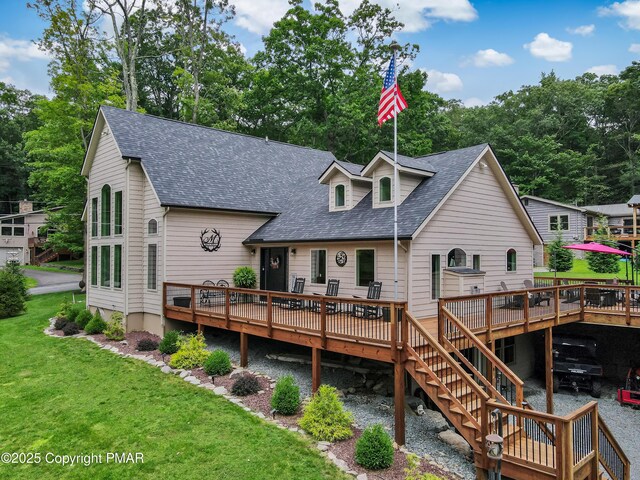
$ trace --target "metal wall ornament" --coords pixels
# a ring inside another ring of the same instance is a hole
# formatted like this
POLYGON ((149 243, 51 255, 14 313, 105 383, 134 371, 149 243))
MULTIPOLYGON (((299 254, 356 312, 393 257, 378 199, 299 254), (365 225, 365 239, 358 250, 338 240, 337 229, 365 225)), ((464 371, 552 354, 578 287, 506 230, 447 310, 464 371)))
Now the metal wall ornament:
POLYGON ((338 251, 335 258, 337 266, 344 267, 347 263, 348 258, 345 251, 338 251))
POLYGON ((201 247, 204 251, 209 252, 214 252, 220 249, 221 243, 221 235, 219 231, 213 228, 211 229, 205 229, 201 231, 200 242, 201 240, 201 247))

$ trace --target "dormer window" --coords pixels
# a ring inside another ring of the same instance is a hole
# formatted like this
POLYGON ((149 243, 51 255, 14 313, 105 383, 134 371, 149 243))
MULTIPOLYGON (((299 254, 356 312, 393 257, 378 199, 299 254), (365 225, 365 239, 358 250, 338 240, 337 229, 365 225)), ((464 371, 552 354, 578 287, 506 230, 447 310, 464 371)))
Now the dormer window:
POLYGON ((379 181, 379 202, 386 202, 391 201, 391 177, 382 177, 379 181))
POLYGON ((345 186, 342 184, 340 184, 335 186, 335 202, 334 206, 337 207, 344 207, 345 205, 345 186))

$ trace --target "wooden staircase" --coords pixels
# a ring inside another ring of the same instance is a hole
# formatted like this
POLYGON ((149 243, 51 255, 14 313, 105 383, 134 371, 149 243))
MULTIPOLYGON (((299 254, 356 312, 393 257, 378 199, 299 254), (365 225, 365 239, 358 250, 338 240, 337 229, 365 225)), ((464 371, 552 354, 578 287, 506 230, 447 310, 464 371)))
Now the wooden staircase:
POLYGON ((472 448, 476 467, 484 471, 494 468, 495 464, 487 458, 484 438, 491 433, 499 433, 504 439, 504 450, 501 470, 503 475, 515 479, 555 479, 576 480, 606 478, 614 480, 630 480, 630 463, 597 412, 597 402, 593 402, 565 417, 535 411, 523 398, 523 382, 480 341, 448 310, 444 309, 439 324, 438 340, 426 330, 406 311, 407 328, 403 340, 405 368, 472 448))

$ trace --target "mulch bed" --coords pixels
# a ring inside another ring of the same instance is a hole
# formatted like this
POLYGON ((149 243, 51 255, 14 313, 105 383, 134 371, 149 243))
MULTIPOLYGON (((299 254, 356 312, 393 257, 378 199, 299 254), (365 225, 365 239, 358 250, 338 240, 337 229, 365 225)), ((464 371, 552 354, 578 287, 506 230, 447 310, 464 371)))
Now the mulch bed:
MULTIPOLYGON (((405 470, 408 466, 405 454, 399 450, 396 450, 393 465, 387 469, 376 471, 367 470, 355 463, 354 457, 355 451, 355 445, 363 430, 359 429, 353 429, 355 435, 348 440, 332 443, 327 451, 346 462, 350 470, 359 473, 366 473, 369 480, 402 480, 406 477, 405 470)), ((168 364, 171 356, 161 354, 158 350, 148 351, 137 351, 136 347, 139 341, 145 337, 159 342, 161 338, 148 332, 140 331, 126 333, 125 342, 108 340, 104 334, 90 335, 99 343, 116 347, 121 352, 126 354, 151 356, 158 361, 163 361, 168 364)), ((262 413, 266 418, 272 418, 271 396, 274 390, 270 387, 275 381, 260 375, 255 375, 260 383, 262 393, 241 397, 242 403, 253 411, 262 413)), ((224 386, 230 394, 233 383, 241 376, 253 373, 247 371, 235 371, 228 375, 216 377, 212 380, 201 368, 191 370, 191 375, 197 378, 204 384, 213 384, 217 386, 224 386)), ((431 473, 443 478, 453 480, 458 477, 446 472, 422 459, 420 469, 422 473, 431 473)), ((294 430, 298 430, 298 422, 302 416, 302 407, 297 414, 290 416, 276 414, 275 419, 283 425, 294 430)), ((63 336, 62 331, 53 329, 52 333, 57 336, 63 336)))

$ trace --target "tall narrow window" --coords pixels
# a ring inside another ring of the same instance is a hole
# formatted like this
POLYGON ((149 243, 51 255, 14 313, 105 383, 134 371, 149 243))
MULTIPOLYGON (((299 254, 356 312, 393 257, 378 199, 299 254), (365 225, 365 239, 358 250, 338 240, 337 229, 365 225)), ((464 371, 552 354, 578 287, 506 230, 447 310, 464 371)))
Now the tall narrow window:
POLYGON ((114 245, 114 257, 113 280, 113 284, 114 288, 122 288, 122 245, 114 245))
POLYGON ((345 186, 343 185, 336 185, 335 190, 335 201, 334 203, 335 207, 343 207, 345 204, 345 186))
POLYGON ((382 177, 379 182, 379 202, 391 201, 391 177, 382 177))
POLYGON ((356 250, 356 286, 368 286, 370 282, 375 280, 375 251, 371 249, 364 250, 356 250))
POLYGON ((120 235, 123 233, 122 222, 122 215, 123 211, 122 200, 122 190, 114 193, 114 235, 120 235))
POLYGON ((92 198, 91 205, 91 237, 98 237, 98 198, 92 198))
POLYGON ((111 236, 111 187, 108 185, 103 185, 101 193, 101 236, 111 236))
POLYGON ((101 248, 100 268, 101 276, 100 285, 104 287, 110 287, 110 246, 104 244, 101 248))
POLYGON ((158 229, 157 222, 155 219, 151 219, 148 223, 148 234, 150 235, 154 235, 158 233, 158 229))
POLYGON ((466 267, 466 253, 461 248, 455 248, 448 252, 447 259, 447 267, 466 267))
POLYGON ((326 284, 326 271, 327 267, 326 258, 327 253, 326 250, 311 250, 311 283, 318 284, 326 284))
POLYGON ((495 346, 495 354, 502 362, 506 364, 512 364, 515 360, 515 341, 514 337, 508 337, 500 339, 496 339, 495 346))
POLYGON ((475 270, 480 270, 481 268, 481 256, 477 254, 476 254, 472 256, 473 268, 475 270))
POLYGON ((149 244, 148 247, 148 261, 147 284, 147 288, 151 290, 156 290, 157 286, 157 244, 149 244))
POLYGON ((91 249, 91 286, 98 286, 98 247, 94 245, 91 249))
POLYGON ((510 249, 507 251, 506 258, 506 263, 507 271, 510 272, 515 272, 517 269, 517 253, 515 249, 510 249))
POLYGON ((440 259, 440 255, 431 255, 431 299, 436 300, 440 298, 441 272, 440 259))

